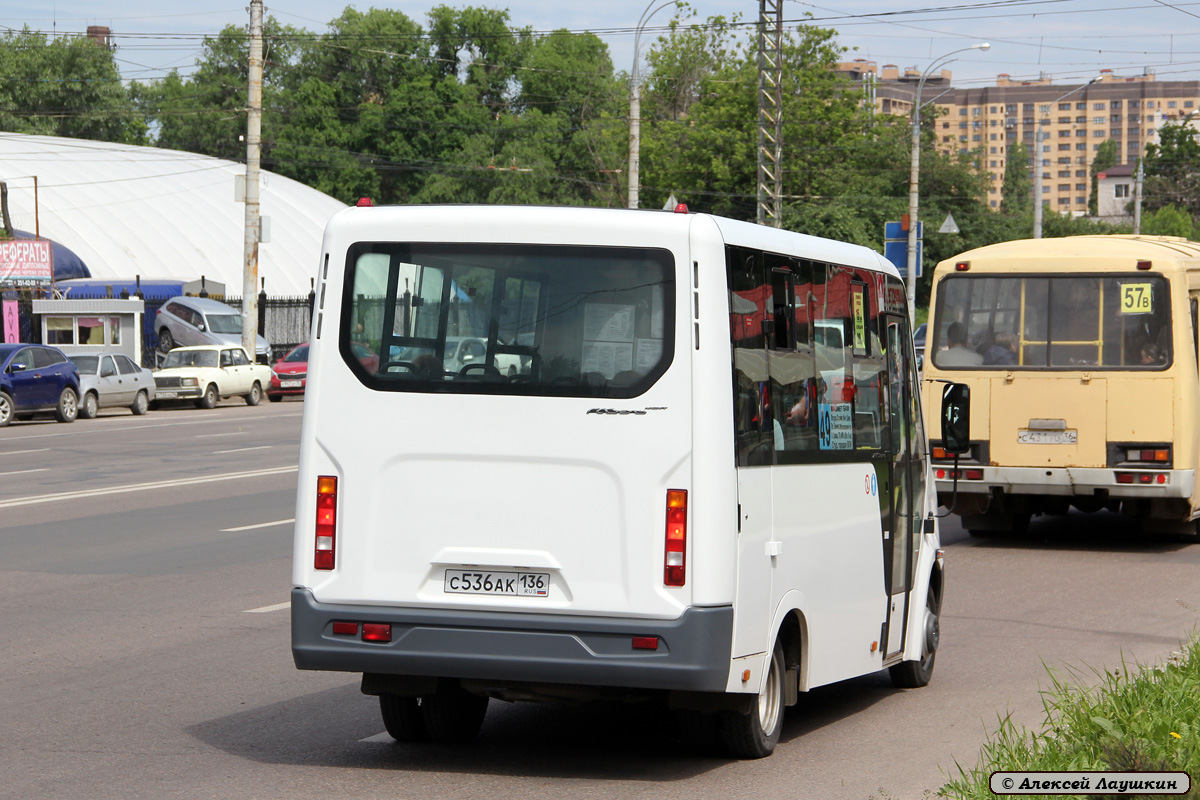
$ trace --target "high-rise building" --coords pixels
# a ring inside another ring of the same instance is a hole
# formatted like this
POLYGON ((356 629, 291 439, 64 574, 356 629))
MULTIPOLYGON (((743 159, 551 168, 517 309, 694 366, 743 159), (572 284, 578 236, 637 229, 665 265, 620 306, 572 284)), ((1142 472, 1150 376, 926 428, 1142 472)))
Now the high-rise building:
MULTIPOLYGON (((948 70, 926 79, 921 102, 937 110, 935 125, 937 146, 942 152, 977 153, 978 167, 990 174, 992 181, 986 201, 991 208, 1000 207, 1004 173, 1010 150, 1018 143, 1024 144, 1032 166, 1041 170, 1042 204, 1052 212, 1086 215, 1090 188, 1090 166, 1101 143, 1112 139, 1119 147, 1119 163, 1134 165, 1165 122, 1181 122, 1200 109, 1200 81, 1158 81, 1153 70, 1128 78, 1105 68, 1093 82, 1054 84, 1048 77, 1020 82, 1002 73, 994 86, 978 88, 951 88, 948 70)), ((887 65, 880 70, 867 60, 839 65, 838 70, 863 86, 866 104, 877 112, 910 116, 920 73, 887 65)))

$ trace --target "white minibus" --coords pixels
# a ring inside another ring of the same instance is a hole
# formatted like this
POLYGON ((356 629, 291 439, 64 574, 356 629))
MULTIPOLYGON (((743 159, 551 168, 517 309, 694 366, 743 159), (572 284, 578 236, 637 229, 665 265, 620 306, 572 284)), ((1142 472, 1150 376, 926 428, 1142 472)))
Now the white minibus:
POLYGON ((292 650, 298 669, 361 672, 363 693, 378 696, 386 730, 398 740, 464 741, 477 734, 491 700, 658 701, 688 719, 687 734, 738 757, 768 756, 779 738, 784 708, 815 687, 885 669, 902 688, 925 685, 933 669, 943 588, 943 564, 903 286, 893 266, 870 249, 702 214, 578 208, 433 206, 374 207, 365 202, 334 215, 325 232, 310 347, 299 473, 292 601, 292 650), (465 362, 452 351, 464 340, 478 341, 480 352, 465 362))

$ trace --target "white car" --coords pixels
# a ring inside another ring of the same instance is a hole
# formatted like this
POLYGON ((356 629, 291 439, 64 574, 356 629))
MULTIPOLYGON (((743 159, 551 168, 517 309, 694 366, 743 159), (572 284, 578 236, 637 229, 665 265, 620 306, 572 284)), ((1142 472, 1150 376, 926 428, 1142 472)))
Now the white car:
POLYGON ((271 371, 269 367, 251 361, 243 347, 224 345, 200 345, 173 349, 167 354, 162 368, 155 373, 156 402, 175 400, 192 399, 199 408, 213 408, 223 398, 242 396, 248 405, 256 405, 261 401, 265 388, 270 385, 271 371))
MULTIPOLYGON (((487 340, 480 337, 447 337, 444 364, 445 371, 450 374, 457 374, 470 365, 478 365, 481 372, 487 369, 486 365, 487 340)), ((522 357, 517 355, 501 353, 494 357, 492 365, 502 376, 511 377, 522 372, 522 357)))

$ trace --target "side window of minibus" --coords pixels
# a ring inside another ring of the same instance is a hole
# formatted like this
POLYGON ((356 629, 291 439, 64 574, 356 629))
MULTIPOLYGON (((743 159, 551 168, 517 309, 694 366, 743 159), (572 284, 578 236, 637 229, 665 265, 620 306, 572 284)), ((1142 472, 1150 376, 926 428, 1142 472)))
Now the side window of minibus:
POLYGON ((817 449, 818 422, 812 338, 812 318, 810 312, 812 292, 812 262, 767 253, 765 257, 772 281, 774 332, 768 357, 768 372, 770 376, 771 407, 775 411, 777 435, 774 442, 775 450, 784 452, 776 456, 780 463, 796 462, 798 453, 817 449))
POLYGON ((1190 299, 1190 312, 1192 324, 1193 340, 1193 344, 1196 358, 1198 363, 1200 363, 1200 323, 1200 313, 1198 313, 1198 299, 1193 295, 1190 299))
POLYGON ((774 429, 768 390, 767 357, 767 340, 770 330, 771 286, 764 274, 762 254, 754 250, 730 246, 725 250, 730 304, 730 329, 733 363, 734 430, 738 466, 768 465, 773 463, 774 429))

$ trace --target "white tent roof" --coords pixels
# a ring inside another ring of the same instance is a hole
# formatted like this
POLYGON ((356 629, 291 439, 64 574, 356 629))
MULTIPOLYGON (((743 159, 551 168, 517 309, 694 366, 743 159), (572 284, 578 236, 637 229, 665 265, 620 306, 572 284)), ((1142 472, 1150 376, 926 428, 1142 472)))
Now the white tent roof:
MULTIPOLYGON (((245 175, 243 164, 179 151, 55 137, 0 133, 0 179, 8 183, 8 204, 14 228, 54 240, 74 251, 87 265, 95 279, 167 278, 191 281, 204 277, 224 283, 229 294, 242 295, 245 233, 245 206, 235 198, 235 176, 245 175), (38 194, 35 213, 34 175, 38 194)), ((270 241, 259 245, 258 283, 271 297, 308 295, 319 264, 322 233, 327 219, 345 204, 284 176, 260 172, 260 214, 269 219, 270 241)))

